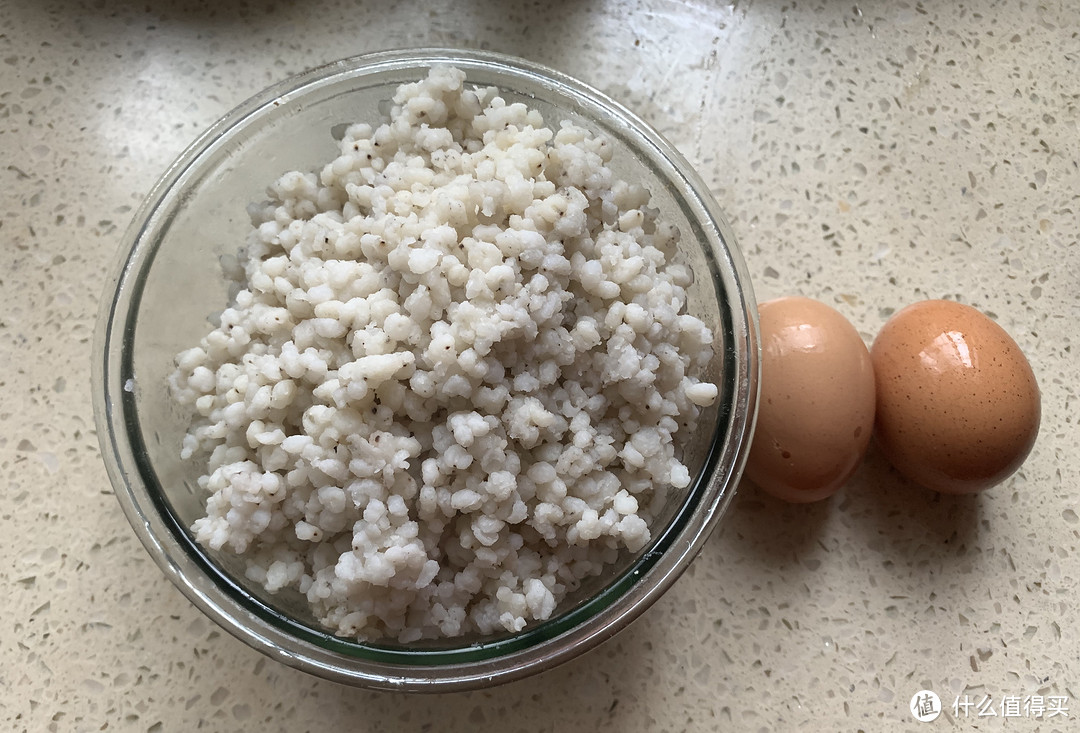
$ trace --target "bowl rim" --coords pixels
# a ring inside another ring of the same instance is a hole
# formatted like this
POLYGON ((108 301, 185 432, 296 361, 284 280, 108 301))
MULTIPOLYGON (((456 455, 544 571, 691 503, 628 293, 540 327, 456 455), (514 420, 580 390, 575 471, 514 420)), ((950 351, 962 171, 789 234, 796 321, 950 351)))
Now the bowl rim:
POLYGON ((525 59, 487 51, 428 48, 376 52, 348 57, 293 75, 250 97, 211 125, 175 159, 154 185, 133 216, 104 289, 95 330, 91 374, 95 417, 102 456, 117 498, 135 533, 166 576, 192 603, 232 635, 265 654, 292 666, 328 679, 372 688, 430 691, 473 688, 516 679, 553 667, 613 636, 640 615, 674 583, 697 554, 732 500, 749 451, 756 413, 759 374, 757 313, 750 279, 732 232, 704 182, 675 148, 639 116, 601 92, 561 72, 525 59), (502 644, 507 652, 481 658, 466 653, 484 644, 437 653, 394 650, 388 655, 380 654, 378 645, 356 644, 292 621, 246 592, 210 561, 169 508, 167 500, 145 480, 155 476, 138 444, 141 440, 136 407, 137 385, 130 350, 143 280, 160 240, 146 240, 163 225, 163 211, 179 183, 215 146, 225 144, 270 106, 277 106, 342 78, 362 77, 390 69, 424 69, 440 64, 499 73, 510 89, 525 82, 589 105, 616 119, 666 163, 679 180, 661 176, 668 184, 680 184, 676 197, 691 222, 712 228, 716 240, 703 245, 721 308, 722 330, 730 340, 723 355, 721 406, 706 463, 674 517, 652 547, 598 594, 571 610, 510 638, 485 644, 489 648, 502 644), (376 651, 374 658, 345 653, 352 646, 376 651), (597 597, 614 593, 596 610, 597 597))

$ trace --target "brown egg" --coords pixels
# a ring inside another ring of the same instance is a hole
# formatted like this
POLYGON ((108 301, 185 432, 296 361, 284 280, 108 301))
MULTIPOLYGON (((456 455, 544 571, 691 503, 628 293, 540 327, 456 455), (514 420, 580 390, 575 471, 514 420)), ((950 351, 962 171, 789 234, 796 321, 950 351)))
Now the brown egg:
POLYGON ((1015 341, 996 323, 973 307, 941 299, 912 304, 891 316, 874 341, 871 352, 876 377, 877 399, 876 437, 884 453, 901 473, 921 485, 945 493, 972 493, 1002 482, 1020 466, 1034 445, 1040 422, 1040 394, 1032 369, 1015 341))
POLYGON ((746 470, 747 477, 764 490, 786 501, 809 502, 825 498, 836 492, 858 467, 873 432, 875 400, 873 371, 868 351, 856 329, 837 311, 823 303, 804 297, 783 297, 759 305, 762 355, 760 401, 756 427, 746 470))

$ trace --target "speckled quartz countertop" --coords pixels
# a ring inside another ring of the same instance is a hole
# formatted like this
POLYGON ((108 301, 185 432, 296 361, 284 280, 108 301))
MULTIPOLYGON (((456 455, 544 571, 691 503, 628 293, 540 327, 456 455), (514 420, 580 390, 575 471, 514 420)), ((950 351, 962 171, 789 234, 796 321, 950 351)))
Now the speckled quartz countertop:
POLYGON ((0 0, 0 464, 0 583, 0 728, 18 731, 430 730, 439 731, 1069 730, 1080 717, 1080 552, 1077 357, 1080 335, 1080 9, 1068 2, 851 2, 768 0, 721 5, 698 2, 542 2, 519 7, 490 0, 388 3, 100 2, 0 0), (479 47, 515 53, 574 74, 617 97, 657 126, 696 164, 732 221, 760 300, 792 292, 823 299, 854 321, 868 343, 892 311, 924 297, 956 298, 992 314, 1028 353, 1043 391, 1043 422, 1034 452, 1014 478, 979 497, 945 498, 907 484, 874 452, 844 491, 817 506, 784 506, 744 484, 723 525, 676 586, 629 629, 584 657, 527 680, 480 692, 411 697, 350 689, 311 677, 264 658, 218 629, 166 581, 133 535, 114 498, 97 448, 89 379, 95 311, 124 228, 153 181, 198 132, 244 98, 292 73, 344 56, 384 48, 428 45, 479 47), (937 721, 922 725, 908 711, 913 694, 935 690, 946 709, 937 721))

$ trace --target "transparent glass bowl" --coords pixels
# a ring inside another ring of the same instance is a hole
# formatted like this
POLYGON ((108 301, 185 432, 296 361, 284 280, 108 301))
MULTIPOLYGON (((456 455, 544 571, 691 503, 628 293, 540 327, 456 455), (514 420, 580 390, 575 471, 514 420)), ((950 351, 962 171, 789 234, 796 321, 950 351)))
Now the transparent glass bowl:
POLYGON ((360 56, 312 70, 267 89, 218 121, 178 158, 148 195, 127 232, 99 312, 93 368, 94 405, 103 456, 120 504, 139 538, 166 575, 198 607, 238 639, 284 663, 339 682, 385 689, 430 690, 467 689, 519 678, 568 660, 615 634, 652 604, 688 566, 729 504, 748 452, 757 400, 758 371, 756 309, 747 274, 733 238, 706 186, 674 148, 640 119, 600 93, 560 73, 514 58, 483 52, 417 50, 360 56), (687 490, 671 491, 667 507, 652 528, 653 541, 568 597, 550 620, 501 637, 464 638, 410 645, 366 644, 334 636, 321 629, 299 594, 271 595, 245 580, 240 560, 196 545, 188 528, 204 512, 205 498, 195 482, 202 471, 197 460, 180 460, 180 445, 191 415, 174 404, 166 384, 177 353, 197 343, 229 298, 220 258, 236 255, 250 227, 246 205, 264 199, 266 186, 288 170, 317 170, 337 154, 335 136, 350 122, 377 122, 398 84, 422 79, 433 64, 450 64, 465 71, 469 84, 498 86, 507 102, 523 101, 540 111, 549 127, 566 118, 607 136, 615 150, 612 164, 618 176, 645 184, 663 217, 681 229, 680 253, 696 274, 687 309, 715 327, 716 355, 703 377, 720 385, 719 403, 704 412, 697 432, 681 450, 694 478, 687 490))

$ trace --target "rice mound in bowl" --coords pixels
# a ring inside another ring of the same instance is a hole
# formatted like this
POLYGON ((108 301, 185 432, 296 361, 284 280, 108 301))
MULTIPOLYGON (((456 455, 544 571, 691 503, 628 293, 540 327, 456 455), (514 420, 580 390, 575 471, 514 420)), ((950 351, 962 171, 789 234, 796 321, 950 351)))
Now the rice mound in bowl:
POLYGON ((650 526, 671 490, 684 490, 692 480, 676 449, 694 430, 700 410, 716 401, 717 387, 696 378, 712 357, 712 330, 685 310, 692 271, 676 257, 678 230, 658 219, 644 187, 613 176, 607 141, 568 121, 552 131, 534 109, 504 102, 496 88, 471 89, 458 69, 436 66, 424 80, 399 87, 385 123, 347 128, 337 157, 318 172, 287 172, 269 188, 270 201, 251 207, 253 230, 232 276, 236 291, 216 326, 196 346, 178 355, 170 384, 174 398, 196 414, 181 450, 185 459, 205 460, 206 515, 191 527, 202 546, 244 557, 247 577, 272 593, 291 587, 306 597, 316 618, 335 634, 367 641, 428 639, 513 632, 551 617, 569 591, 651 541, 650 526))

